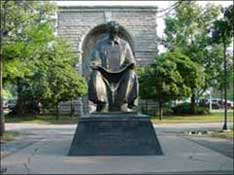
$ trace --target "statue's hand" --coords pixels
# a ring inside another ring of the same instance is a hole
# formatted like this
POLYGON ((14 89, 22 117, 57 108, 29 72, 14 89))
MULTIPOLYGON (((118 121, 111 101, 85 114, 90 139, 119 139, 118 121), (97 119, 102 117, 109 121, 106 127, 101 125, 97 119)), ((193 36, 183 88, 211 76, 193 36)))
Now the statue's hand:
POLYGON ((133 63, 129 64, 129 68, 128 66, 129 69, 134 69, 135 68, 135 64, 133 63))
POLYGON ((134 63, 130 63, 130 64, 125 65, 123 69, 123 70, 130 69, 134 69, 135 68, 135 64, 134 63))

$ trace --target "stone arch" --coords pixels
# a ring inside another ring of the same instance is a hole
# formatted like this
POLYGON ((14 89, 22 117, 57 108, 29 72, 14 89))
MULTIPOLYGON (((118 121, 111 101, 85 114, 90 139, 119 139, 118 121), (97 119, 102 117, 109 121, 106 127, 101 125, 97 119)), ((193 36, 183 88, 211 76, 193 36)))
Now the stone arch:
MULTIPOLYGON (((89 79, 90 71, 91 71, 89 67, 91 50, 95 47, 97 41, 106 37, 107 37, 107 25, 105 24, 101 24, 93 28, 85 35, 80 44, 79 49, 81 51, 82 69, 82 73, 83 75, 86 79, 87 80, 89 79)), ((131 49, 132 47, 133 53, 135 56, 134 48, 135 48, 133 39, 132 38, 132 37, 126 29, 122 26, 120 26, 120 28, 119 37, 129 42, 131 49)))

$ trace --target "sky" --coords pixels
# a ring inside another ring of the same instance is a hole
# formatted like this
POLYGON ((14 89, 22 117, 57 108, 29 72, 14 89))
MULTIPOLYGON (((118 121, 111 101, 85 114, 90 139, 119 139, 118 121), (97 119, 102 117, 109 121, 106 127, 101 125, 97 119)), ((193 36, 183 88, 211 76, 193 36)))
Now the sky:
MULTIPOLYGON (((57 1, 57 4, 60 5, 86 5, 90 6, 99 5, 105 5, 109 6, 118 5, 122 5, 139 6, 143 6, 147 5, 154 6, 158 6, 159 8, 163 8, 168 7, 168 5, 172 4, 176 1, 57 1)), ((231 0, 221 1, 206 1, 202 0, 204 1, 197 1, 199 4, 204 5, 208 3, 220 4, 225 6, 233 4, 231 0)))
MULTIPOLYGON (((160 11, 167 8, 171 5, 175 3, 175 1, 54 1, 60 6, 127 6, 157 6, 159 11, 160 11)), ((216 5, 220 5, 224 7, 226 7, 234 3, 232 2, 234 1, 226 0, 224 1, 196 1, 200 4, 198 5, 204 6, 208 4, 206 3, 211 3, 216 5)), ((160 18, 157 18, 157 25, 158 23, 157 32, 158 36, 161 37, 163 36, 163 32, 165 27, 164 19, 162 17, 158 17, 160 18)), ((161 46, 159 46, 159 51, 163 51, 165 49, 161 46)))

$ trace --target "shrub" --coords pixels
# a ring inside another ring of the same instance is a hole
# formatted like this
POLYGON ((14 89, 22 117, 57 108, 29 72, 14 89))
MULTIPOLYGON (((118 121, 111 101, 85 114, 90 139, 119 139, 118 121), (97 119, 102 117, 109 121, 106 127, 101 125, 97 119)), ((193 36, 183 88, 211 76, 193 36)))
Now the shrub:
POLYGON ((181 103, 183 104, 178 104, 178 105, 172 108, 174 114, 178 115, 183 114, 191 114, 192 110, 191 109, 191 105, 188 103, 181 103))
POLYGON ((205 115, 205 114, 209 114, 210 112, 209 113, 209 108, 205 107, 201 107, 199 106, 197 107, 196 108, 196 114, 205 115))
MULTIPOLYGON (((174 114, 177 115, 182 115, 193 114, 192 107, 191 109, 191 104, 189 103, 183 103, 181 104, 180 104, 172 108, 174 114)), ((209 113, 209 109, 207 107, 203 107, 197 106, 199 107, 196 107, 195 115, 196 114, 202 115, 207 114, 209 113)))

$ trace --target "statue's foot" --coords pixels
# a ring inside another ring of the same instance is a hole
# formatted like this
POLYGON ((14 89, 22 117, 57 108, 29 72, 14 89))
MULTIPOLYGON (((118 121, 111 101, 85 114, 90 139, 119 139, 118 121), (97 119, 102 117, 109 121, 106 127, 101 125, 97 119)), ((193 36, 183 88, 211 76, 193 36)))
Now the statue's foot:
POLYGON ((133 110, 129 108, 127 103, 123 104, 121 107, 121 111, 124 112, 133 112, 133 110))

